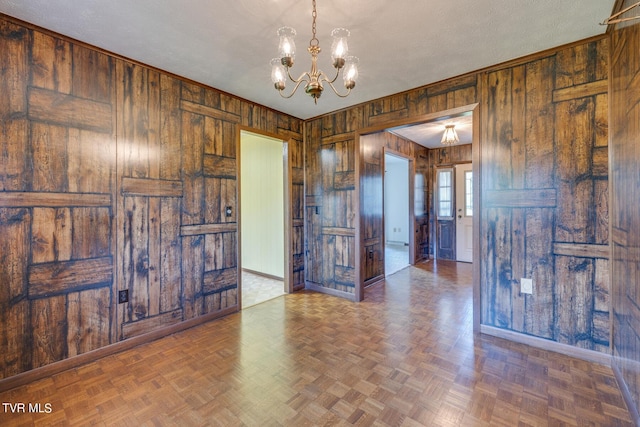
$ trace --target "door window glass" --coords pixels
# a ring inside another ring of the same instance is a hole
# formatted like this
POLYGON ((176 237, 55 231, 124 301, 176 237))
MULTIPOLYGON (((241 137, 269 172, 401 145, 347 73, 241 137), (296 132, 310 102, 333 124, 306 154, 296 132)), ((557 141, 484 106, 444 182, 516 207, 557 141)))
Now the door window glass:
POLYGON ((453 187, 452 183, 453 173, 453 169, 443 169, 438 171, 437 178, 437 214, 440 219, 453 218, 453 203, 452 199, 453 193, 453 187))
POLYGON ((465 199, 464 197, 465 203, 465 216, 469 217, 473 216, 473 186, 472 171, 465 171, 465 199))

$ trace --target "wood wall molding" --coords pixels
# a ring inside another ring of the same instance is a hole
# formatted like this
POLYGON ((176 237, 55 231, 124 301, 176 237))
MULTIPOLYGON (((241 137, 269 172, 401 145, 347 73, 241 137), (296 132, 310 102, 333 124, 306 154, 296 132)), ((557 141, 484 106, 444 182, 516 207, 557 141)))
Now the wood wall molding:
POLYGON ((351 237, 355 236, 355 229, 351 228, 333 227, 322 227, 322 234, 327 235, 335 235, 342 236, 351 237))
POLYGON ((240 123, 241 121, 239 115, 227 112, 211 107, 189 101, 183 99, 180 103, 180 109, 186 111, 191 112, 196 114, 218 119, 233 123, 240 123))
POLYGON ((124 195, 131 196, 158 197, 182 197, 183 189, 182 181, 174 180, 153 179, 124 177, 122 181, 122 191, 124 195))
POLYGON ((66 126, 72 125, 77 128, 91 130, 104 133, 112 133, 112 113, 110 104, 82 98, 36 87, 30 87, 28 94, 28 119, 35 121, 39 121, 66 126))
POLYGON ((236 159, 234 158, 210 155, 205 154, 203 160, 203 171, 206 177, 229 178, 235 179, 236 175, 236 159))
POLYGON ((233 222, 228 223, 210 224, 201 224, 182 226, 181 229, 181 236, 194 236, 212 234, 222 233, 233 232, 237 231, 237 223, 233 222))
POLYGON ((558 255, 588 258, 592 258, 609 259, 610 253, 610 245, 602 245, 579 243, 575 243, 553 242, 553 251, 554 255, 558 255))
POLYGON ((557 204, 557 200, 556 189, 552 188, 544 189, 522 189, 500 190, 487 190, 483 202, 483 208, 495 208, 499 207, 508 208, 554 208, 557 204))
POLYGON ((112 201, 111 194, 70 193, 52 192, 0 192, 0 207, 5 208, 21 208, 44 207, 52 208, 73 207, 111 207, 112 201))
POLYGON ((75 291, 97 285, 108 286, 112 283, 113 267, 113 263, 111 257, 104 257, 100 258, 69 261, 30 265, 28 273, 29 292, 29 298, 48 297, 59 294, 75 291))
POLYGON ((605 80, 601 80, 578 85, 556 90, 553 93, 553 102, 560 102, 592 96, 600 94, 606 94, 608 91, 608 86, 609 82, 606 78, 605 80))

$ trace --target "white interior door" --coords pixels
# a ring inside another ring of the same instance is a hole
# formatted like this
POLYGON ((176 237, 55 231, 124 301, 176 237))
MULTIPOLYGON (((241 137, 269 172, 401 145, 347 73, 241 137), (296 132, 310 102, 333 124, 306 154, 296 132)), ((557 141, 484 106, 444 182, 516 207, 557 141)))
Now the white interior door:
POLYGON ((473 185, 472 164, 466 164, 456 165, 455 171, 456 183, 455 189, 456 197, 456 261, 473 262, 473 185))

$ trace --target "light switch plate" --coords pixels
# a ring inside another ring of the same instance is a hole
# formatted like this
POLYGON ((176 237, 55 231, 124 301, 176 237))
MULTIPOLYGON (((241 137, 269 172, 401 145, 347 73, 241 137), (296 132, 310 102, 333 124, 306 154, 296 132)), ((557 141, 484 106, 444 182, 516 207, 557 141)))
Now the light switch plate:
POLYGON ((533 292, 533 283, 532 279, 528 278, 521 278, 521 293, 524 294, 532 294, 533 292))

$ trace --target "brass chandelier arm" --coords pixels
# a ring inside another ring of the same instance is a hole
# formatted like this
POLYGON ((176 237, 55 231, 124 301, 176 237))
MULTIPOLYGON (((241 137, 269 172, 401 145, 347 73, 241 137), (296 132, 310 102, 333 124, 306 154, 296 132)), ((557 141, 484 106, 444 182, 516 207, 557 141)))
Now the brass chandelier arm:
POLYGON ((306 72, 304 73, 296 80, 293 79, 290 73, 287 68, 287 72, 290 79, 295 83, 296 83, 291 92, 289 95, 284 95, 283 90, 284 89, 278 89, 279 94, 284 98, 291 98, 296 92, 299 86, 304 82, 309 83, 309 80, 308 80, 303 77, 310 75, 306 72))
POLYGON ((633 20, 640 19, 640 16, 637 16, 625 18, 618 18, 623 14, 639 6, 640 6, 640 2, 638 2, 612 15, 599 25, 609 25, 633 20))
POLYGON ((308 83, 311 79, 311 76, 309 72, 304 72, 296 79, 293 78, 291 74, 290 69, 289 67, 286 67, 287 74, 289 79, 294 83, 298 85, 303 81, 308 83))
POLYGON ((333 83, 335 80, 335 79, 332 81, 325 80, 326 84, 327 82, 331 88, 336 95, 342 98, 343 98, 347 97, 350 93, 351 92, 351 88, 348 88, 346 93, 344 94, 339 93, 338 91, 333 84, 333 83))
POLYGON ((334 77, 332 78, 334 79, 329 80, 328 76, 322 71, 320 71, 319 79, 321 79, 330 84, 334 83, 338 78, 340 73, 341 68, 336 68, 336 72, 334 77))

